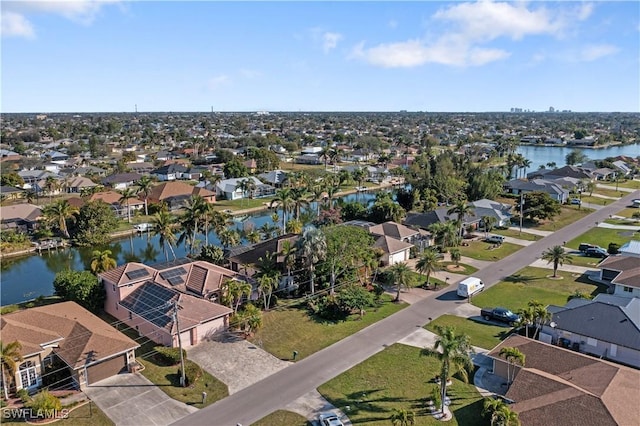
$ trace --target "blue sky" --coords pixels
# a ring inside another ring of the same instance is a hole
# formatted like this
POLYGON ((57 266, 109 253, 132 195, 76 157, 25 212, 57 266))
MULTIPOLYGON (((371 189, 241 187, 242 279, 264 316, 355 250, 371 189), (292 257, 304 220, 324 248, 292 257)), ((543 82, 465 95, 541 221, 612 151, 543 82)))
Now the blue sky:
POLYGON ((640 111, 640 2, 501 2, 495 1, 461 2, 414 1, 410 2, 178 2, 70 1, 14 2, 2 0, 2 112, 132 112, 137 104, 138 111, 345 111, 507 111, 512 107, 541 111, 552 107, 577 111, 640 111))

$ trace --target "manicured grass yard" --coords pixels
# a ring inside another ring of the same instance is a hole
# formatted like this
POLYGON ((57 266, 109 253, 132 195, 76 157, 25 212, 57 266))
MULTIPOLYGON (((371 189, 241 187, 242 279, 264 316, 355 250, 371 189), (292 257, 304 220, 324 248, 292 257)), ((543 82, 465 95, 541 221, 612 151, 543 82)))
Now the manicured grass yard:
POLYGON ((459 263, 458 266, 464 269, 457 269, 454 262, 443 262, 443 267, 444 265, 443 271, 448 272, 465 275, 470 275, 476 272, 478 269, 470 265, 459 263), (446 267, 452 267, 450 269, 446 267))
MULTIPOLYGON (((441 425, 440 421, 433 418, 428 412, 426 403, 433 389, 437 386, 432 380, 439 374, 440 364, 433 358, 422 356, 421 349, 399 344, 395 344, 319 387, 318 391, 334 405, 342 410, 354 424, 379 425, 389 425, 393 409, 406 409, 416 412, 415 425, 441 425)), ((464 383, 454 378, 453 383, 446 392, 451 399, 450 408, 455 416, 447 425, 470 425, 487 424, 481 417, 482 405, 482 398, 473 385, 464 383)))
MULTIPOLYGON (((621 188, 621 187, 633 189, 637 190, 640 189, 640 180, 634 180, 630 179, 628 180, 620 180, 618 183, 618 187, 621 188)), ((608 185, 615 186, 615 182, 611 183, 608 183, 608 185)))
POLYGON ((640 209, 636 208, 626 208, 616 213, 617 216, 620 216, 628 218, 632 218, 632 216, 635 212, 636 213, 640 212, 640 209))
MULTIPOLYGON (((566 246, 577 250, 580 243, 587 243, 597 245, 606 249, 611 242, 621 245, 634 238, 634 232, 629 230, 625 230, 602 228, 593 228, 581 235, 568 242, 566 246)), ((635 238, 638 238, 639 233, 635 233, 635 238)))
POLYGON ((271 414, 256 422, 252 423, 252 426, 278 426, 282 425, 293 426, 306 426, 311 424, 306 418, 296 413, 291 412, 282 410, 278 410, 271 414))
POLYGON ((615 200, 611 200, 599 197, 584 195, 581 197, 583 203, 587 203, 597 205, 606 205, 615 200))
POLYGON ((268 205, 274 197, 265 197, 263 198, 246 199, 232 200, 216 200, 216 203, 214 205, 216 210, 225 210, 227 209, 235 211, 260 207, 264 207, 266 202, 268 205))
POLYGON ((474 241, 470 241, 468 246, 460 246, 459 248, 462 256, 469 257, 477 260, 496 261, 508 256, 516 252, 523 247, 509 243, 503 243, 497 248, 492 248, 494 244, 479 240, 474 241))
POLYGON ((590 282, 586 277, 558 270, 558 276, 563 279, 555 279, 549 278, 553 273, 551 269, 547 269, 531 267, 526 267, 510 277, 472 298, 472 303, 479 307, 493 307, 500 306, 508 308, 515 312, 525 307, 530 300, 536 300, 546 305, 552 304, 563 306, 567 301, 567 297, 577 291, 593 295, 606 291, 606 287, 590 282))
MULTIPOLYGON (((583 208, 577 208, 580 206, 572 205, 565 205, 561 207, 561 213, 552 220, 542 222, 536 226, 534 226, 535 229, 549 231, 555 231, 556 229, 560 229, 584 217, 593 212, 593 209, 583 208)), ((583 201, 584 203, 584 196, 583 201)))
MULTIPOLYGON (((603 195, 608 197, 612 197, 621 198, 621 196, 623 196, 627 194, 626 192, 617 191, 614 189, 612 189, 596 187, 593 192, 594 194, 598 194, 603 195)), ((607 185, 612 186, 615 188, 615 182, 611 182, 613 183, 607 183, 607 185)), ((620 187, 620 185, 617 186, 620 187)))
POLYGON ((442 315, 425 326, 426 329, 436 333, 435 326, 450 326, 456 329, 457 334, 465 334, 469 336, 471 344, 475 346, 490 350, 511 334, 512 328, 495 325, 486 324, 469 319, 452 315, 442 315))
POLYGON ((491 231, 492 234, 496 234, 514 238, 522 240, 531 241, 537 241, 543 237, 541 236, 525 232, 525 229, 521 234, 518 230, 508 229, 498 229, 491 231))
POLYGON ((334 323, 310 315, 305 307, 292 308, 273 310, 265 313, 263 317, 263 326, 254 336, 251 340, 254 344, 258 344, 273 355, 282 359, 290 360, 294 350, 298 351, 298 359, 304 358, 402 309, 406 307, 406 303, 394 303, 389 295, 382 295, 384 302, 378 308, 369 308, 361 320, 358 315, 351 316, 348 320, 334 323))

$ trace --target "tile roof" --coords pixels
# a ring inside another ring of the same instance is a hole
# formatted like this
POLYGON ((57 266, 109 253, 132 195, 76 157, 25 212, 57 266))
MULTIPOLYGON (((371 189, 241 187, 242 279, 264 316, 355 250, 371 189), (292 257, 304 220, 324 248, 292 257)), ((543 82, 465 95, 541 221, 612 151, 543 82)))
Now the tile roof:
POLYGON ((488 355, 502 361, 498 354, 503 347, 517 347, 526 357, 525 367, 520 369, 505 396, 514 401, 512 408, 517 412, 523 424, 530 425, 609 425, 626 425, 635 424, 640 416, 640 407, 637 403, 640 399, 640 371, 530 339, 517 335, 511 335, 492 350, 488 355))
POLYGON ((58 345, 54 350, 66 363, 74 368, 79 368, 88 363, 108 358, 116 354, 139 347, 137 343, 79 305, 73 302, 63 302, 19 311, 2 316, 2 339, 8 341, 19 340, 22 344, 22 354, 27 355, 40 352, 43 344, 58 341, 58 345))
POLYGON ((216 194, 204 188, 196 188, 193 186, 183 182, 177 182, 174 181, 170 182, 165 182, 154 187, 150 190, 148 198, 151 200, 157 200, 159 201, 179 196, 190 196, 193 194, 197 194, 206 197, 213 196, 216 194))
POLYGON ((378 238, 374 243, 373 247, 377 248, 381 248, 385 253, 392 254, 398 253, 405 250, 409 249, 415 245, 384 235, 378 238))
MULTIPOLYGON (((119 205, 126 206, 127 202, 124 200, 120 202, 121 194, 115 191, 105 191, 103 192, 96 192, 90 196, 89 201, 97 201, 99 200, 112 205, 119 205)), ((145 204, 143 203, 145 202, 136 197, 132 197, 128 199, 130 206, 145 204)))
POLYGON ((399 240, 413 236, 418 235, 419 232, 406 226, 396 223, 392 221, 389 221, 384 223, 372 226, 368 229, 370 233, 376 235, 380 236, 385 235, 399 240))

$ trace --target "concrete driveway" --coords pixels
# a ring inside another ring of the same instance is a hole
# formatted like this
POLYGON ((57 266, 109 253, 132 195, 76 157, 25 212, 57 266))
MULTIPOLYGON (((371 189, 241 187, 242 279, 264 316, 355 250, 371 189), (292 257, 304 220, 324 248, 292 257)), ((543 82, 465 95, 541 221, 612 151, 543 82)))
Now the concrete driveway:
POLYGON ((172 399, 141 374, 120 374, 101 381, 88 387, 85 392, 88 396, 116 425, 148 426, 155 425, 168 425, 198 410, 198 409, 172 399))

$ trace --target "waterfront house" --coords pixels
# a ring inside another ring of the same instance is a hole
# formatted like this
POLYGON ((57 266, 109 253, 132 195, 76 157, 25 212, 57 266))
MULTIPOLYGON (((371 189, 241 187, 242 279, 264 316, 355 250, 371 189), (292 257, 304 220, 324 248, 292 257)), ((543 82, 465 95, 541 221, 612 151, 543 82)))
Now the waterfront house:
POLYGON ((227 329, 232 310, 215 302, 220 299, 223 284, 226 279, 237 279, 238 274, 228 269, 202 261, 192 261, 187 258, 148 266, 140 263, 131 262, 99 274, 99 278, 106 291, 105 311, 135 329, 141 334, 159 344, 174 347, 178 347, 178 327, 183 347, 195 346, 203 339, 227 329), (173 315, 177 308, 177 317, 173 315))
POLYGON ((606 426, 637 424, 640 413, 640 371, 566 349, 512 334, 487 354, 492 359, 492 374, 504 383, 504 398, 518 415, 522 425, 543 426, 590 425, 606 426), (500 354, 501 348, 516 348, 526 356, 524 366, 508 363, 500 354))
MULTIPOLYGON (((20 351, 23 360, 19 363, 14 382, 16 390, 25 389, 31 392, 48 383, 42 377, 49 370, 60 369, 60 362, 65 366, 61 371, 68 371, 68 380, 55 384, 55 389, 67 386, 82 389, 99 381, 128 370, 135 362, 135 349, 139 347, 137 343, 79 305, 74 302, 63 302, 49 305, 21 310, 2 316, 1 329, 3 344, 18 341, 22 347, 20 351)), ((51 376, 59 378, 60 374, 51 376)))
POLYGON ((6 230, 11 229, 20 232, 31 232, 38 228, 38 222, 43 216, 42 210, 39 206, 27 203, 23 203, 5 206, 0 206, 0 226, 2 230, 6 230))
POLYGON ((200 195, 207 203, 214 203, 216 198, 214 193, 202 187, 195 187, 183 182, 171 181, 173 182, 166 182, 153 187, 149 193, 148 198, 148 203, 166 203, 170 210, 174 210, 184 207, 192 195, 200 195))
POLYGON ((216 195, 228 200, 235 200, 245 198, 259 198, 275 194, 275 188, 270 185, 262 183, 258 178, 254 176, 248 177, 226 179, 222 180, 216 184, 216 195), (241 186, 241 182, 246 180, 252 181, 255 186, 254 190, 250 193, 243 190, 241 186))
POLYGON ((101 201, 111 206, 118 217, 127 218, 129 214, 133 215, 137 211, 142 211, 144 208, 144 202, 137 197, 132 197, 125 200, 121 200, 122 196, 121 194, 115 191, 106 191, 102 192, 98 192, 93 194, 89 197, 89 201, 101 201), (129 210, 130 213, 127 212, 127 205, 129 210))
POLYGON ((569 197, 570 191, 551 181, 544 179, 534 179, 530 181, 518 179, 514 179, 505 183, 504 188, 509 192, 518 195, 533 192, 543 192, 548 194, 553 199, 562 204, 566 203, 569 197))

